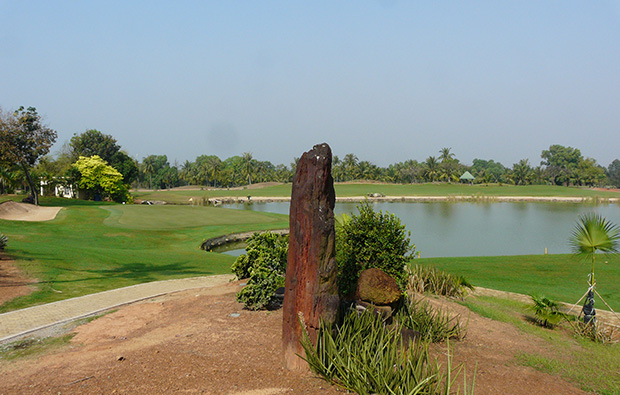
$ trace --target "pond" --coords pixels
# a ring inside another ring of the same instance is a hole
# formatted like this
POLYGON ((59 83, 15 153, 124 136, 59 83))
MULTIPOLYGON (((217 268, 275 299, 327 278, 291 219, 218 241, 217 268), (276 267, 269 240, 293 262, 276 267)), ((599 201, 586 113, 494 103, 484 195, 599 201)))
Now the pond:
MULTIPOLYGON (((411 233, 411 239, 422 257, 442 257, 544 254, 546 248, 549 254, 570 253, 569 238, 579 215, 586 212, 596 212, 616 224, 620 224, 620 206, 613 204, 556 203, 526 202, 510 203, 446 202, 424 203, 378 202, 372 204, 374 209, 395 214, 411 233)), ((223 205, 228 208, 289 214, 289 203, 254 203, 249 205, 223 205)), ((346 213, 351 214, 357 213, 357 203, 336 203, 335 214, 346 213)))

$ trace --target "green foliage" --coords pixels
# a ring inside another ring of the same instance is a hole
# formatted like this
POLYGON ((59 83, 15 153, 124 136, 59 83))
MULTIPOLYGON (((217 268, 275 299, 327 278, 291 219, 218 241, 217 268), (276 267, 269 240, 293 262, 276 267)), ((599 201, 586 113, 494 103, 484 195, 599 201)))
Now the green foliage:
POLYGON ((359 215, 352 215, 350 219, 343 221, 337 233, 336 248, 338 267, 338 284, 340 292, 345 295, 353 291, 360 272, 369 268, 378 268, 395 278, 401 290, 405 289, 407 282, 407 273, 405 265, 416 248, 411 243, 409 238, 410 234, 395 215, 389 213, 375 212, 367 201, 358 205, 359 215))
POLYGON ((237 301, 244 303, 245 307, 252 310, 266 309, 275 301, 275 291, 284 285, 287 261, 288 245, 288 236, 282 236, 269 232, 259 234, 255 234, 249 239, 246 254, 239 256, 231 268, 238 278, 248 278, 247 284, 237 295, 237 301))
POLYGON ((0 164, 19 165, 23 170, 35 204, 39 205, 38 194, 38 187, 31 176, 29 168, 35 165, 38 160, 49 152, 57 137, 57 132, 49 128, 41 122, 41 116, 37 113, 36 108, 32 107, 25 108, 21 107, 11 114, 5 114, 0 111, 0 164))
POLYGON ((79 174, 77 185, 81 188, 87 190, 92 196, 109 197, 116 202, 128 201, 130 197, 127 187, 123 181, 123 175, 114 168, 110 166, 102 159, 97 155, 86 157, 81 156, 78 161, 74 164, 74 168, 79 174))
MULTIPOLYGON (((580 216, 571 236, 569 242, 575 254, 584 258, 592 261, 592 266, 591 275, 594 276, 595 255, 597 251, 608 253, 618 253, 620 241, 620 228, 596 213, 587 213, 580 216)), ((591 282, 595 281, 592 277, 591 282)))
MULTIPOLYGON (((359 315, 355 312, 346 315, 342 324, 334 329, 321 323, 316 346, 312 345, 305 329, 301 343, 305 351, 305 359, 313 371, 329 382, 361 395, 378 394, 398 395, 403 394, 446 394, 451 393, 454 382, 451 376, 450 357, 445 375, 441 370, 439 364, 430 360, 427 343, 404 342, 401 335, 402 325, 385 326, 381 318, 372 311, 366 311, 359 315)), ((473 392, 473 386, 469 391, 464 388, 466 394, 473 392)))
POLYGON ((98 130, 90 129, 81 134, 76 134, 70 139, 71 155, 73 161, 77 161, 80 156, 88 157, 96 155, 100 157, 123 175, 123 179, 126 184, 133 182, 138 177, 138 170, 136 162, 127 154, 121 151, 121 148, 116 139, 110 135, 104 134, 98 130))
POLYGON ((536 321, 541 326, 552 329, 564 318, 564 314, 560 313, 558 304, 544 296, 530 295, 533 303, 529 308, 534 312, 536 321))
POLYGON ((466 295, 468 290, 474 290, 474 286, 466 280, 463 276, 450 273, 440 270, 433 266, 427 266, 415 265, 409 269, 409 273, 408 291, 420 293, 429 292, 438 295, 463 299, 466 295))
POLYGON ((405 327, 418 332, 421 340, 435 343, 445 341, 451 339, 456 339, 461 340, 464 336, 464 328, 460 321, 459 316, 451 316, 446 312, 433 308, 427 300, 412 300, 406 302, 396 315, 394 319, 405 327))
POLYGON ((0 234, 0 250, 4 250, 8 243, 8 238, 6 235, 2 234, 0 234))

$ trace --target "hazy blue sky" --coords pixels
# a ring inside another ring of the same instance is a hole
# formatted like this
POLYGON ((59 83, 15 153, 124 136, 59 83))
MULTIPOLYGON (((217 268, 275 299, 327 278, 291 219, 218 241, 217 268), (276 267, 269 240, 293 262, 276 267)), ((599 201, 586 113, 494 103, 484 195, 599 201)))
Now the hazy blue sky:
POLYGON ((127 152, 139 160, 149 154, 166 154, 170 161, 194 160, 200 154, 216 154, 222 158, 251 151, 256 159, 286 164, 317 143, 328 142, 339 157, 350 152, 381 166, 409 159, 422 160, 448 146, 463 163, 470 164, 474 158, 493 159, 510 166, 524 157, 539 165, 541 151, 553 143, 576 147, 605 166, 620 156, 620 1, 292 1, 0 1, 0 107, 10 111, 21 105, 35 106, 58 135, 57 149, 74 134, 93 128, 114 136, 127 152))

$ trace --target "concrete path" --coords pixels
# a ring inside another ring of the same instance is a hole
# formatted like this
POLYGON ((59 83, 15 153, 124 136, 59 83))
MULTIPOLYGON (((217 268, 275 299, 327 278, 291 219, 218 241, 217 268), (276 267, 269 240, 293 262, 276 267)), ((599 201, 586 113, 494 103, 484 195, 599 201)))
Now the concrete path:
POLYGON ((92 315, 122 305, 166 294, 190 289, 217 286, 228 282, 235 276, 227 274, 221 275, 151 282, 60 301, 31 307, 6 313, 0 315, 0 343, 8 341, 42 329, 92 315))

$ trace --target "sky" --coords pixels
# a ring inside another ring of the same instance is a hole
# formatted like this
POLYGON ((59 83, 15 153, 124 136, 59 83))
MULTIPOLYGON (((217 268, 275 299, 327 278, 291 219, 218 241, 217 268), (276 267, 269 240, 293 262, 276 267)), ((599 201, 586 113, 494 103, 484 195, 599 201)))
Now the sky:
POLYGON ((194 159, 199 155, 216 155, 223 159, 249 151, 255 159, 286 164, 323 141, 341 158, 348 153, 381 166, 411 159, 422 161, 447 146, 463 164, 471 164, 474 158, 493 159, 509 167, 523 158, 538 166, 541 152, 554 143, 574 147, 604 166, 620 156, 620 1, 400 1, 396 0, 356 1, 14 1, 0 0, 0 107, 6 111, 33 105, 58 135, 55 152, 74 135, 92 128, 113 136, 127 153, 139 160, 151 154, 166 155, 171 163, 194 159))

